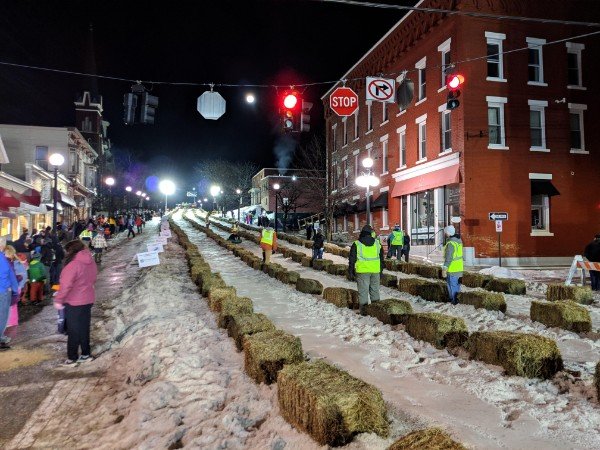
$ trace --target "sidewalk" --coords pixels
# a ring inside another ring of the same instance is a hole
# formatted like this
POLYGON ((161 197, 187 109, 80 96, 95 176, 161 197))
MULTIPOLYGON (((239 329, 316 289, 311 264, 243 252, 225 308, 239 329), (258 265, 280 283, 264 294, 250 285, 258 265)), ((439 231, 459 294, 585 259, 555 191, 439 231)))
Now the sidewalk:
MULTIPOLYGON (((59 364, 66 358, 66 336, 57 333, 56 311, 52 305, 46 305, 41 311, 19 326, 15 337, 11 343, 11 350, 0 353, 0 417, 7 418, 0 428, 0 448, 6 448, 7 443, 22 429, 31 415, 47 397, 56 385, 65 386, 70 392, 76 383, 68 380, 82 376, 76 371, 59 368, 59 364)), ((135 281, 133 274, 138 269, 129 265, 134 256, 142 247, 145 252, 144 242, 154 233, 158 223, 152 223, 147 226, 141 237, 130 240, 118 237, 103 256, 102 263, 99 267, 98 281, 96 285, 97 305, 112 297, 135 281)), ((92 324, 97 318, 99 309, 96 305, 92 311, 92 324)), ((96 373, 87 373, 78 383, 85 383, 85 379, 94 377, 96 373)), ((45 415, 45 420, 51 420, 52 414, 45 415)))

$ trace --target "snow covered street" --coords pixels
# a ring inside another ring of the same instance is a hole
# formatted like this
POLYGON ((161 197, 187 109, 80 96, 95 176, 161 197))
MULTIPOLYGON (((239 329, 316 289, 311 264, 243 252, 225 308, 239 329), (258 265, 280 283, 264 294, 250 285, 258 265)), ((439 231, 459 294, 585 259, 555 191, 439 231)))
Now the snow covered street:
MULTIPOLYGON (((596 342, 563 330, 551 329, 524 319, 507 317, 500 313, 474 309, 464 305, 450 310, 450 305, 427 302, 388 288, 382 288, 382 296, 409 299, 416 310, 445 312, 464 318, 470 330, 508 329, 534 332, 557 339, 568 368, 584 371, 583 381, 574 381, 571 375, 560 373, 552 380, 545 381, 503 376, 499 368, 452 355, 445 350, 437 350, 428 344, 414 340, 402 331, 402 326, 391 327, 369 317, 361 317, 349 310, 340 309, 313 296, 304 294, 240 263, 238 259, 176 216, 177 222, 206 257, 215 271, 219 271, 227 283, 237 288, 239 295, 251 297, 257 311, 265 314, 279 327, 300 337, 304 348, 311 356, 324 358, 379 388, 390 405, 409 415, 411 420, 441 425, 450 430, 463 443, 474 448, 517 448, 538 449, 561 448, 596 448, 600 446, 600 416, 590 380, 592 364, 598 360, 598 347, 596 342)), ((303 275, 320 281, 326 286, 353 286, 342 278, 305 268, 275 254, 274 261, 303 275)), ((243 246, 259 253, 258 248, 253 242, 243 242, 243 246)))

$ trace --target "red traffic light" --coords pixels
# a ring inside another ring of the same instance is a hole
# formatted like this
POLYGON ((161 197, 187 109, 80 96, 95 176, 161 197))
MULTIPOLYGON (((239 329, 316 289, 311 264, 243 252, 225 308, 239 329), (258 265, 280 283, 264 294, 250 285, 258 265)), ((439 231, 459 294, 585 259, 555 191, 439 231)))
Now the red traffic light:
POLYGON ((297 105, 298 99, 297 95, 294 93, 289 93, 284 96, 284 98, 283 103, 285 108, 292 109, 297 105))
POLYGON ((463 84, 465 80, 464 78, 465 77, 460 74, 452 74, 448 76, 447 81, 447 86, 448 88, 453 90, 457 89, 463 84))

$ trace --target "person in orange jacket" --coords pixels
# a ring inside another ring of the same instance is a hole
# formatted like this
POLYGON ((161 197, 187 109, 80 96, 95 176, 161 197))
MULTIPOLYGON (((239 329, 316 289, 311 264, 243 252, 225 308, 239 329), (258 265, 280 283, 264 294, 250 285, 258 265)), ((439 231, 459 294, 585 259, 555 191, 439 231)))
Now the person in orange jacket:
POLYGON ((260 246, 263 251, 263 262, 269 265, 271 256, 274 251, 277 251, 277 236, 275 231, 269 226, 261 229, 261 235, 260 246))

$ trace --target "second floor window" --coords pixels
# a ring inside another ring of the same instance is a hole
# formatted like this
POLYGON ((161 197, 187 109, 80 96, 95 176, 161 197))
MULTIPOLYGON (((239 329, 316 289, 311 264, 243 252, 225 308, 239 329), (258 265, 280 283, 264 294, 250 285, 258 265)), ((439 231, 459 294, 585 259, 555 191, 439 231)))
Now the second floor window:
POLYGON ((40 167, 41 167, 45 170, 48 170, 48 147, 46 146, 36 146, 35 153, 35 164, 40 167))
POLYGON ((347 187, 348 185, 348 174, 349 176, 348 169, 348 162, 346 158, 343 162, 343 186, 341 187, 347 187))
POLYGON ((504 79, 503 64, 503 40, 507 37, 504 34, 491 32, 485 32, 487 47, 487 78, 497 81, 504 79))
POLYGON ((382 142, 382 174, 388 173, 388 141, 386 140, 382 142))
POLYGON ((451 141, 451 115, 449 110, 440 112, 440 153, 451 149, 452 146, 451 141))
POLYGON ((545 107, 549 104, 545 101, 529 100, 530 112, 530 127, 531 149, 544 150, 546 149, 545 124, 545 107))
POLYGON ((399 133, 399 157, 400 167, 402 167, 406 165, 406 134, 405 127, 403 127, 399 133))
POLYGON ((570 120, 570 141, 571 151, 585 151, 584 126, 584 112, 587 108, 587 106, 582 104, 569 104, 570 120))
POLYGON ((369 103, 367 105, 367 131, 372 131, 373 129, 372 110, 372 105, 373 104, 369 103))
POLYGON ((358 139, 359 135, 359 116, 358 109, 354 116, 354 139, 358 139))
POLYGON ((527 38, 528 50, 528 81, 531 83, 544 83, 543 62, 542 45, 547 41, 544 39, 527 38))
POLYGON ((419 159, 421 160, 426 159, 427 155, 426 148, 426 121, 423 121, 418 124, 419 153, 419 159))
POLYGON ((581 63, 582 52, 585 48, 584 44, 568 42, 566 43, 567 49, 567 64, 568 86, 571 88, 583 87, 582 78, 582 61, 581 63))
POLYGON ((348 143, 347 123, 347 122, 346 118, 344 118, 343 123, 343 146, 347 145, 348 143))
POLYGON ((386 102, 383 102, 382 122, 386 122, 389 120, 389 116, 388 105, 386 102))

